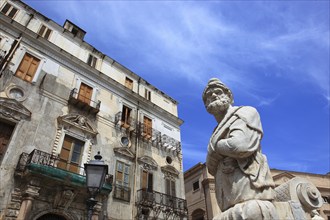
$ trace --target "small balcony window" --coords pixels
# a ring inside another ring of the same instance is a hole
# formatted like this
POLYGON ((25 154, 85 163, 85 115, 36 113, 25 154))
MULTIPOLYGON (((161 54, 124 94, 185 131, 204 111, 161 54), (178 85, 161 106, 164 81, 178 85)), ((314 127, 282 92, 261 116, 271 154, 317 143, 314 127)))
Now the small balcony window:
POLYGON ((133 80, 129 79, 131 78, 126 77, 125 82, 125 86, 130 89, 133 90, 133 80))
POLYGON ((39 28, 38 34, 42 37, 48 40, 52 31, 52 30, 48 28, 44 25, 41 25, 40 30, 39 28))
POLYGON ((87 62, 88 65, 94 68, 96 67, 97 59, 96 57, 90 54, 88 59, 87 62))
POLYGON ((1 12, 7 16, 11 18, 15 18, 14 17, 16 14, 18 10, 17 8, 16 8, 12 5, 8 3, 7 2, 3 8, 2 8, 1 12))

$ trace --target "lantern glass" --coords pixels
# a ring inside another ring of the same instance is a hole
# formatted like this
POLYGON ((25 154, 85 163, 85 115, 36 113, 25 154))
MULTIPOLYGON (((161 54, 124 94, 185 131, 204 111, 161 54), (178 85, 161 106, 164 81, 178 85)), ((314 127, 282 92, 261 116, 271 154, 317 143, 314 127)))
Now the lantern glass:
POLYGON ((90 189, 94 188, 95 189, 100 189, 103 185, 105 177, 105 176, 107 173, 107 165, 91 164, 86 164, 85 166, 87 187, 90 189))

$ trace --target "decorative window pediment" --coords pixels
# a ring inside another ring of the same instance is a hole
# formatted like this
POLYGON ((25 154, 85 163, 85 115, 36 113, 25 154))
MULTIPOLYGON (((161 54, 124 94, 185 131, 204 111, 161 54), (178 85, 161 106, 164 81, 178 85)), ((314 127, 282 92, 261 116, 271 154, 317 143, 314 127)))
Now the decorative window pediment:
POLYGON ((157 170, 158 166, 157 162, 152 158, 147 156, 142 156, 144 157, 140 157, 139 156, 138 161, 142 166, 144 170, 157 170))
POLYGON ((84 116, 76 114, 70 114, 66 115, 58 117, 58 120, 59 124, 65 127, 67 126, 71 127, 72 126, 84 132, 85 132, 93 137, 95 137, 98 133, 96 129, 89 119, 84 116))
POLYGON ((22 104, 16 100, 15 99, 11 99, 0 97, 0 115, 2 115, 4 117, 18 121, 22 119, 27 119, 31 118, 31 112, 22 104))
POLYGON ((178 178, 178 177, 180 173, 177 169, 172 166, 168 165, 164 166, 163 167, 162 165, 161 170, 164 174, 166 179, 167 178, 172 179, 177 178, 178 178))
POLYGON ((134 153, 127 147, 117 147, 119 148, 115 148, 113 149, 115 153, 120 155, 124 157, 126 157, 131 160, 133 160, 135 157, 134 153))

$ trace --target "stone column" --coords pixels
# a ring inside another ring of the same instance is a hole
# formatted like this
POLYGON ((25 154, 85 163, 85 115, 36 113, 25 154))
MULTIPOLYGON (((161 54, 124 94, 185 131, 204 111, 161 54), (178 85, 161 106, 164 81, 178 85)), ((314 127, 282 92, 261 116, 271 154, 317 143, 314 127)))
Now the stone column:
POLYGON ((40 181, 37 179, 32 179, 26 186, 25 190, 22 193, 22 201, 17 220, 22 220, 29 219, 29 214, 31 210, 33 200, 39 196, 40 185, 40 181))

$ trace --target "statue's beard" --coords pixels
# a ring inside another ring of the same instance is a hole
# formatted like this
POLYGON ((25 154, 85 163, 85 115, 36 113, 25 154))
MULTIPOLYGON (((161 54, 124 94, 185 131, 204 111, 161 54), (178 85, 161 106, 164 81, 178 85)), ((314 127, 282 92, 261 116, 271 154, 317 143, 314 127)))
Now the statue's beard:
POLYGON ((216 114, 224 112, 229 108, 230 104, 230 98, 228 96, 224 95, 219 97, 215 100, 210 103, 206 106, 206 110, 211 114, 216 114))

